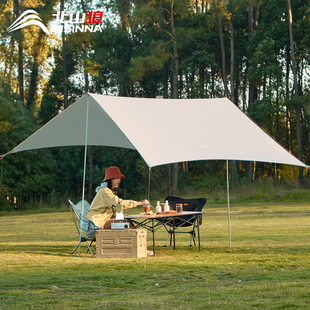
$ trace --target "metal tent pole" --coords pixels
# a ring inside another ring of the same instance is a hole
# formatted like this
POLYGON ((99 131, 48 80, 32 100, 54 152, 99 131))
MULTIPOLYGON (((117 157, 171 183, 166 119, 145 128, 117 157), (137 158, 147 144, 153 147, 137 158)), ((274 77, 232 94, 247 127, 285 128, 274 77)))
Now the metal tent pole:
POLYGON ((148 185, 148 202, 150 199, 150 180, 151 168, 149 168, 149 172, 148 185))
MULTIPOLYGON (((84 216, 84 206, 85 188, 86 170, 86 164, 87 150, 87 146, 88 128, 88 121, 89 103, 89 96, 87 93, 87 104, 86 115, 86 119, 85 138, 85 143, 84 158, 84 162, 83 179, 83 183, 82 202, 82 216, 84 216)), ((80 239, 79 246, 78 257, 80 257, 80 253, 82 234, 82 228, 80 224, 80 239)))
POLYGON ((226 164, 227 178, 227 194, 228 210, 228 223, 229 239, 229 247, 231 247, 231 237, 230 220, 230 204, 229 187, 229 171, 228 160, 226 160, 226 164))

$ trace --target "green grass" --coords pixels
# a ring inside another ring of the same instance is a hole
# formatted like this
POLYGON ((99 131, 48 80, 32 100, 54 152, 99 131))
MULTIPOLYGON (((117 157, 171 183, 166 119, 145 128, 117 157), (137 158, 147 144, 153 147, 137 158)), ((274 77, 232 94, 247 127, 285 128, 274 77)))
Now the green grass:
MULTIPOLYGON (((227 206, 207 204, 201 228, 201 251, 196 247, 189 247, 189 235, 177 234, 176 250, 164 246, 166 235, 163 228, 156 233, 156 257, 149 257, 144 268, 144 259, 100 259, 86 253, 86 246, 82 246, 81 257, 69 254, 76 244, 78 238, 70 212, 0 216, 0 309, 188 309, 310 309, 310 206, 307 202, 291 203, 268 203, 234 204, 231 208, 231 225, 232 247, 228 246, 227 206)), ((151 235, 149 235, 148 248, 152 249, 151 235)))

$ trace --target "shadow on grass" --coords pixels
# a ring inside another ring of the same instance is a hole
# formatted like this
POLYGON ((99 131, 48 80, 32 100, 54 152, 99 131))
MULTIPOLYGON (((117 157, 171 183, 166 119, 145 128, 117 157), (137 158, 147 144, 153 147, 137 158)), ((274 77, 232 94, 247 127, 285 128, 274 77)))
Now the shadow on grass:
MULTIPOLYGON (((71 253, 77 244, 68 245, 68 244, 63 245, 57 244, 58 245, 52 244, 30 244, 22 245, 24 244, 9 245, 5 245, 1 244, 0 247, 0 252, 10 252, 10 254, 34 254, 39 255, 62 256, 77 256, 78 252, 78 247, 73 255, 71 253)), ((81 254, 85 255, 87 250, 87 246, 83 244, 81 247, 81 254)), ((91 248, 94 254, 95 255, 91 255, 91 253, 87 253, 88 257, 95 257, 96 249, 93 245, 91 248)))
MULTIPOLYGON (((244 246, 232 247, 230 248, 226 246, 219 247, 215 246, 202 246, 201 251, 199 251, 198 247, 192 246, 182 246, 184 245, 177 246, 175 250, 171 247, 160 246, 156 246, 156 256, 153 258, 159 258, 173 255, 175 257, 192 257, 204 259, 207 258, 225 255, 241 255, 241 256, 254 254, 260 257, 285 253, 288 255, 292 255, 296 256, 301 255, 305 255, 309 251, 308 247, 299 245, 281 246, 280 244, 275 247, 274 245, 270 246, 267 244, 264 246, 244 246)), ((74 257, 78 256, 78 247, 72 255, 71 253, 77 244, 77 243, 53 244, 37 244, 33 243, 21 244, 0 244, 0 252, 4 253, 6 252, 12 254, 28 254, 52 256, 74 257)), ((93 242, 91 249, 94 255, 87 251, 87 247, 85 244, 81 244, 80 253, 84 258, 96 258, 96 246, 93 242)), ((148 248, 150 251, 153 247, 149 244, 148 248)))

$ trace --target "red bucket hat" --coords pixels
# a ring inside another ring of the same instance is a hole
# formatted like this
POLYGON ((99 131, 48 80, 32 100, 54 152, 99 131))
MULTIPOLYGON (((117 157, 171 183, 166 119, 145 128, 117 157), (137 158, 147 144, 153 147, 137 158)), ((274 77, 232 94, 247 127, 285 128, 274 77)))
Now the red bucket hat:
POLYGON ((112 167, 108 167, 105 171, 105 177, 103 181, 104 182, 111 179, 115 178, 119 178, 124 179, 125 177, 120 171, 120 169, 116 166, 110 166, 112 167))

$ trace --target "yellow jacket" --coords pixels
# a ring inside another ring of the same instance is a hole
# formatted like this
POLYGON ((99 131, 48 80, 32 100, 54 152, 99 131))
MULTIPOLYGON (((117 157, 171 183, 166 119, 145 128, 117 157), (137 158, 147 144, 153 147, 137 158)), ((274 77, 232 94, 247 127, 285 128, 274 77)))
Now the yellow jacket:
POLYGON ((112 218, 113 214, 112 206, 118 204, 123 204, 125 209, 132 208, 137 206, 137 201, 129 200, 124 200, 113 194, 112 190, 106 187, 102 187, 97 193, 95 197, 92 202, 91 206, 88 212, 85 217, 93 222, 97 226, 103 228, 105 223, 108 219, 112 218))

